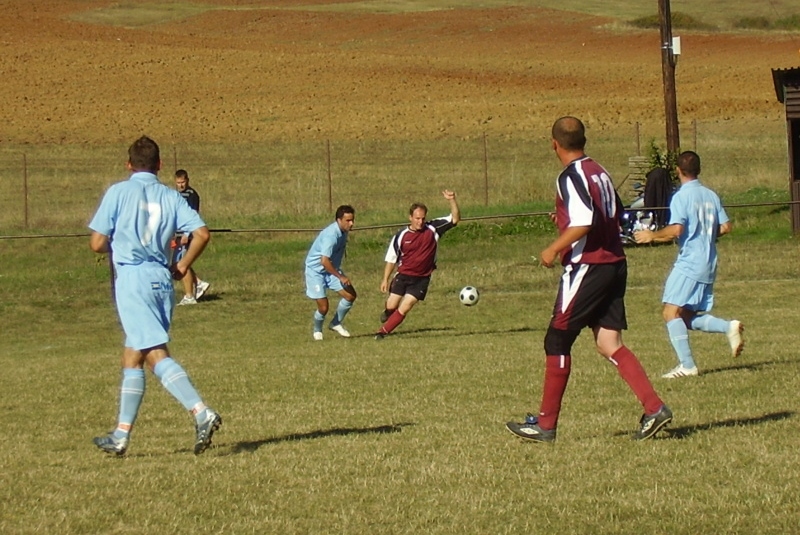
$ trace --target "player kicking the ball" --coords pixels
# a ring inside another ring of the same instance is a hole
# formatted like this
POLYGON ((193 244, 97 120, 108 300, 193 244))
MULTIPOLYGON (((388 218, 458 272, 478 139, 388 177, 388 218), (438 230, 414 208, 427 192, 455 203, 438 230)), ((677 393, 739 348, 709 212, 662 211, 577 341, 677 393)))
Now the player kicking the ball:
POLYGON ((454 191, 444 190, 443 195, 450 205, 451 213, 445 217, 426 221, 428 208, 423 204, 417 203, 412 204, 409 211, 409 225, 397 233, 392 239, 385 257, 385 266, 380 288, 383 293, 389 292, 381 319, 383 323, 376 335, 376 339, 381 340, 403 322, 406 316, 417 302, 425 299, 432 272, 436 269, 436 257, 439 239, 443 234, 457 225, 460 220, 460 211, 454 191), (389 282, 396 266, 398 274, 389 282))

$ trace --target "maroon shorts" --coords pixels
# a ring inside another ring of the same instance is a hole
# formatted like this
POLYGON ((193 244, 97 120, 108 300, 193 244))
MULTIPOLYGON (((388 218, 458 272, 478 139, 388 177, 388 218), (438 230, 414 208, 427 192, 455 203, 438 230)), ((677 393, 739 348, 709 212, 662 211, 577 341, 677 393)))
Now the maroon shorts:
POLYGON ((627 328, 624 300, 627 280, 627 261, 623 260, 613 264, 570 264, 564 268, 550 324, 555 329, 567 331, 579 331, 585 327, 601 327, 613 330, 622 330, 627 328))

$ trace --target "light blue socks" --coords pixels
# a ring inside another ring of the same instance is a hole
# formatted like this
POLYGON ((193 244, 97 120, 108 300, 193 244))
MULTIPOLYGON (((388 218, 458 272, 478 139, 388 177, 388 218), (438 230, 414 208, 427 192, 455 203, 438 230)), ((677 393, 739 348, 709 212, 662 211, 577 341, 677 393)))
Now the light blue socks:
POLYGON ((196 418, 206 408, 200 396, 192 384, 185 370, 175 361, 170 357, 166 357, 155 365, 153 372, 161 381, 166 390, 182 404, 186 410, 193 412, 196 418))
POLYGON ((686 368, 691 368, 695 367, 689 342, 688 331, 683 319, 678 318, 668 321, 666 325, 669 337, 680 363, 686 368))
POLYGON ((314 318, 314 332, 322 332, 325 316, 320 313, 319 311, 315 311, 313 318, 314 318))
POLYGON ((342 323, 346 315, 353 306, 353 302, 342 298, 339 302, 336 313, 335 318, 331 321, 332 325, 337 325, 342 323))
POLYGON ((727 333, 730 327, 730 323, 729 321, 717 318, 709 314, 702 314, 694 317, 691 322, 691 329, 711 333, 727 333))
POLYGON ((118 420, 117 427, 113 433, 114 438, 127 438, 135 421, 143 398, 145 388, 145 373, 143 369, 135 368, 124 368, 120 389, 120 398, 118 420))

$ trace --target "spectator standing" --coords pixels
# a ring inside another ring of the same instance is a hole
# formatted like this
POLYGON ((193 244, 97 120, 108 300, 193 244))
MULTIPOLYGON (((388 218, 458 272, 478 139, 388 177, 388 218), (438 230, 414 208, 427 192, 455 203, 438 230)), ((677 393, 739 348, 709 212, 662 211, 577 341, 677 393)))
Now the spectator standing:
MULTIPOLYGON (((182 279, 184 291, 184 297, 178 304, 179 306, 196 304, 199 299, 206 293, 210 286, 209 282, 200 280, 193 268, 190 267, 186 276, 182 279)), ((191 208, 200 213, 200 197, 196 190, 190 186, 188 172, 182 168, 175 172, 175 181, 177 190, 187 202, 191 208)), ((176 240, 176 247, 175 256, 176 260, 180 259, 183 254, 187 251, 192 238, 192 234, 181 234, 176 240)))

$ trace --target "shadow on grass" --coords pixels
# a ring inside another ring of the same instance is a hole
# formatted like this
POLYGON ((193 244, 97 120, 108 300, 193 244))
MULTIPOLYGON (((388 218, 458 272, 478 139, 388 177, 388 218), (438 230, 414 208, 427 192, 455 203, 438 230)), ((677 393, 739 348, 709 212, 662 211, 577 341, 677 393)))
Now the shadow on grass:
POLYGON ((750 371, 758 371, 771 366, 779 364, 789 364, 796 365, 796 361, 763 361, 761 362, 757 362, 737 364, 702 370, 702 374, 703 376, 716 373, 721 373, 731 371, 743 370, 750 371))
POLYGON ((401 431, 403 427, 415 425, 414 423, 400 423, 395 424, 364 428, 334 428, 330 429, 313 431, 306 433, 297 433, 276 437, 253 441, 247 441, 235 443, 231 446, 232 453, 251 453, 265 445, 304 440, 311 440, 336 436, 397 433, 401 431))
POLYGON ((668 427, 663 431, 672 439, 682 439, 687 438, 698 432, 721 428, 723 428, 758 425, 770 422, 784 420, 794 416, 795 411, 781 411, 783 412, 770 413, 759 417, 743 418, 736 418, 701 424, 691 426, 673 427, 668 427))
MULTIPOLYGON (((470 336, 492 334, 508 334, 541 331, 542 329, 527 327, 509 329, 493 330, 476 330, 460 332, 454 332, 456 329, 452 327, 428 327, 423 328, 397 331, 387 335, 385 339, 399 338, 408 337, 413 338, 420 334, 434 333, 435 334, 448 334, 448 336, 470 336)), ((365 338, 375 337, 375 333, 355 335, 354 338, 365 338)))

